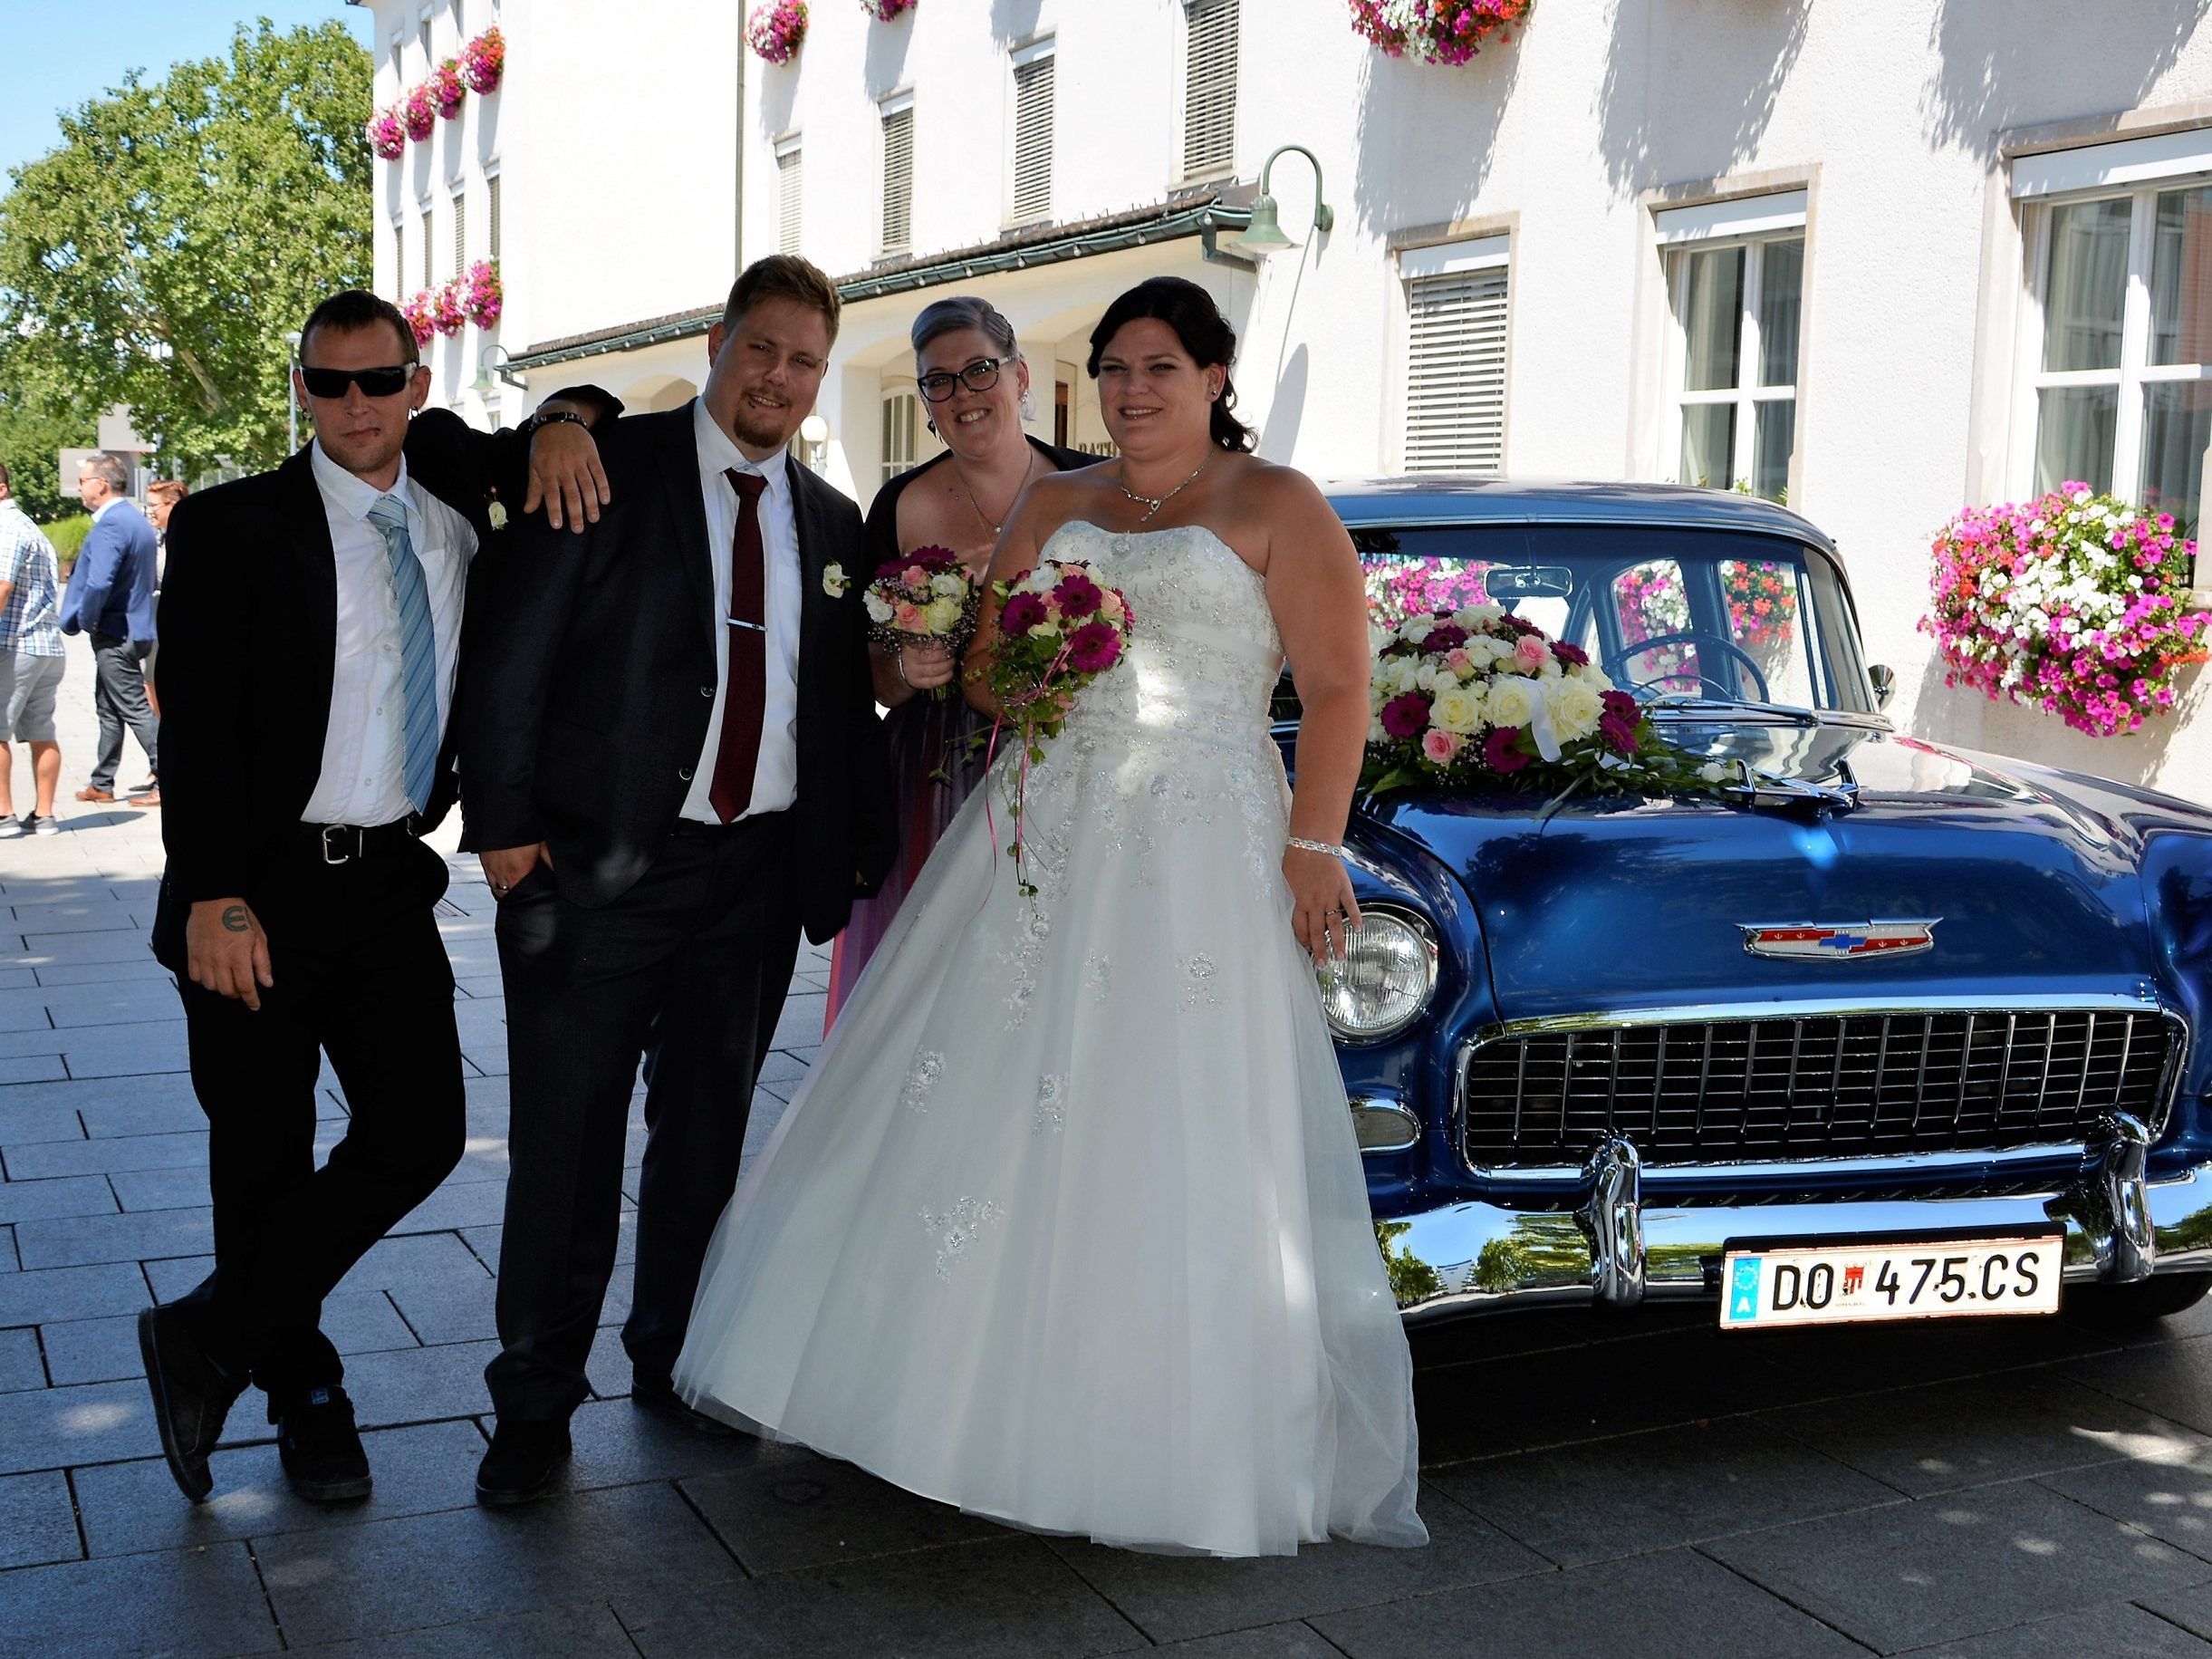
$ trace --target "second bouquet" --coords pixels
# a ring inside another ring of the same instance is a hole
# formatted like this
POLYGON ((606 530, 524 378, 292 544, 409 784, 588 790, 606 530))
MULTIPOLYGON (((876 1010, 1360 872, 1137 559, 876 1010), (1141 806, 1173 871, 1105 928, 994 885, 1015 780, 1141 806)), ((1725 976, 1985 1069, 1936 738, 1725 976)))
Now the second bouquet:
MULTIPOLYGON (((895 650, 923 643, 936 644, 957 661, 973 633, 980 602, 980 586, 957 556, 947 548, 931 544, 880 564, 863 595, 872 641, 895 650)), ((949 694, 949 686, 938 686, 927 694, 940 701, 949 694)))

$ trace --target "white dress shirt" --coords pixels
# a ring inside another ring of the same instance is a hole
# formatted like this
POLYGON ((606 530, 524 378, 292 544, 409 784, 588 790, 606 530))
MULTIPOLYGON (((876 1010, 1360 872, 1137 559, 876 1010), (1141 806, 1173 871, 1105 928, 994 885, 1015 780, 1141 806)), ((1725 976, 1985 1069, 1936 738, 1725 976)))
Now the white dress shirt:
POLYGON ((416 809, 405 792, 404 766, 407 712, 397 593, 384 535, 366 516, 383 494, 404 504, 410 541, 426 579, 437 651, 436 682, 441 741, 452 705, 467 568, 476 550, 476 537, 465 517, 410 481, 403 458, 393 489, 384 493, 328 458, 317 439, 310 449, 313 477, 322 497, 335 557, 336 630, 331 706, 318 783, 303 811, 303 821, 373 826, 403 818, 416 809))
POLYGON ((709 825, 722 822, 710 801, 727 687, 731 554, 739 514, 736 490, 724 475, 728 468, 759 475, 768 481, 757 502, 765 559, 765 676, 764 718, 749 806, 741 818, 788 808, 796 799, 797 771, 796 741, 797 681, 803 602, 803 576, 787 455, 781 449, 759 464, 747 459, 704 408, 696 399, 693 407, 695 439, 707 524, 713 596, 716 683, 706 739, 679 815, 709 825))

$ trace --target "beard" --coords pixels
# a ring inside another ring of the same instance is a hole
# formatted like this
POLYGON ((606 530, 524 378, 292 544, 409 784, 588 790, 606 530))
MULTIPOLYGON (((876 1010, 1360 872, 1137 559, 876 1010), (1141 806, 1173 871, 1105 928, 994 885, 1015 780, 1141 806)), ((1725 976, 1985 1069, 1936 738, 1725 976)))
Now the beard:
POLYGON ((797 423, 790 418, 793 410, 788 406, 775 416, 756 409, 741 398, 731 412, 730 422, 734 436, 741 442, 762 449, 782 448, 795 431, 797 423))

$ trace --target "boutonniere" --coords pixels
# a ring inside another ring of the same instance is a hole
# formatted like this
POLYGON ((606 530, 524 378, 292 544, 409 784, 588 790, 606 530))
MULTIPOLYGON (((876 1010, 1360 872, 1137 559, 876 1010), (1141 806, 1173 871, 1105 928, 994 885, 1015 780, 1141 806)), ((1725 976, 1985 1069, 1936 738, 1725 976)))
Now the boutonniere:
POLYGON ((491 529, 496 531, 503 530, 507 522, 508 516, 505 507, 495 490, 488 492, 487 519, 491 529))
POLYGON ((850 588, 850 581, 841 564, 833 562, 825 566, 822 575, 822 588, 826 594, 832 599, 842 599, 850 588))

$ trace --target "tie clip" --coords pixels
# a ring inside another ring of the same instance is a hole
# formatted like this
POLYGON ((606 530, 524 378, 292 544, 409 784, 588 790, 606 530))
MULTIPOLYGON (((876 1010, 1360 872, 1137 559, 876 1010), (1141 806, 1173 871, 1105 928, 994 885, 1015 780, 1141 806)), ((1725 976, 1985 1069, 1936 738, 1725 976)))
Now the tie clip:
POLYGON ((765 623, 743 621, 734 618, 726 618, 726 622, 728 626, 745 629, 765 633, 765 623))

